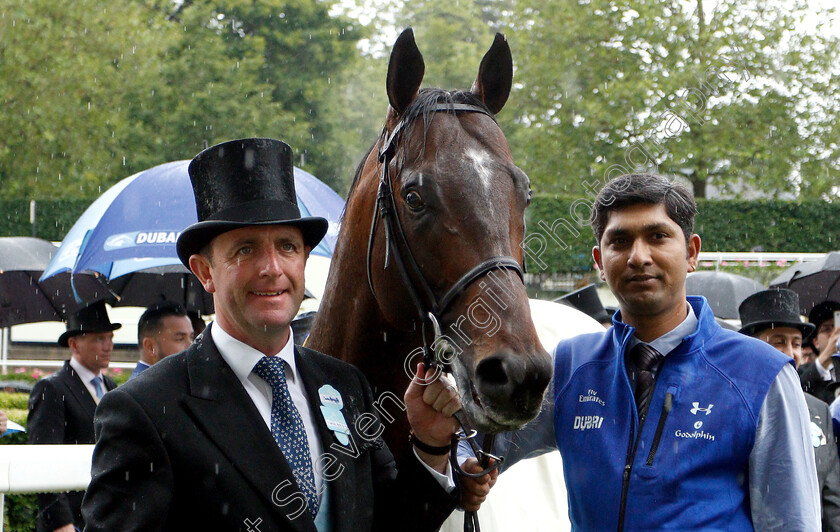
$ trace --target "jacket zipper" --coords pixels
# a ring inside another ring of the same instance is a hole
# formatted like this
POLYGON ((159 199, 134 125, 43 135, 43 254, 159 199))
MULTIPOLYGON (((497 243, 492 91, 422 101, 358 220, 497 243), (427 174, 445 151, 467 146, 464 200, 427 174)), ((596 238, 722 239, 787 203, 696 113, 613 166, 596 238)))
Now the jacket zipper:
POLYGON ((623 474, 622 487, 620 503, 620 510, 618 524, 618 532, 623 532, 628 492, 629 490, 629 483, 632 471, 632 466, 635 459, 639 437, 642 431, 644 425, 645 417, 642 417, 639 421, 637 432, 629 441, 627 454, 623 474))
MULTIPOLYGON (((635 437, 630 440, 625 466, 624 466, 618 526, 618 532, 623 532, 629 484, 637 449, 638 441, 645 423, 646 416, 639 420, 639 425, 635 437)), ((651 466, 654 459, 664 430, 664 426, 673 404, 673 392, 666 393, 661 416, 660 416, 655 433, 654 440, 645 465, 651 466)))
POLYGON ((665 396, 662 412, 659 419, 655 433, 654 439, 646 462, 646 466, 652 466, 662 435, 667 418, 672 408, 673 398, 673 394, 669 392, 665 396))

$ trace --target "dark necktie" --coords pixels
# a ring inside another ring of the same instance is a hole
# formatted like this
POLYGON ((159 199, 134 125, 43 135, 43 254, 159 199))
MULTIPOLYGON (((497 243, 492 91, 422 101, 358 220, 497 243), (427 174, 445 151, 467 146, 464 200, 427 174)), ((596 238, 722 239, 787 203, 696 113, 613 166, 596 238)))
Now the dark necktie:
POLYGON ((638 370, 636 377, 635 397, 639 419, 644 419, 653 393, 655 381, 654 376, 654 370, 664 357, 655 349, 644 343, 638 343, 631 351, 631 355, 633 362, 638 370))
POLYGON ((317 514, 319 505, 316 491, 310 451, 304 425, 301 417, 290 396, 285 375, 284 361, 278 356, 260 358, 253 371, 272 387, 271 430, 273 436, 294 475, 301 492, 307 500, 309 512, 314 519, 317 514))

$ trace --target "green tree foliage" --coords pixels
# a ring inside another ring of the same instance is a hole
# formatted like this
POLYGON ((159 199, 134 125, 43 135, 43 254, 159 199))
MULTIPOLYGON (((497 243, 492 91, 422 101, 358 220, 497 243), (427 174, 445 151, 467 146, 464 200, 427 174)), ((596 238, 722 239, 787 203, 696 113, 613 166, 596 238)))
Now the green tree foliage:
POLYGON ((38 0, 8 0, 0 9, 0 113, 3 133, 0 137, 0 185, 4 197, 44 197, 95 196, 108 184, 131 169, 132 137, 143 137, 144 125, 130 122, 132 109, 143 104, 134 97, 144 92, 143 84, 156 73, 162 44, 158 39, 155 24, 142 9, 129 2, 104 2, 81 0, 69 4, 38 0))
POLYGON ((770 192, 799 191, 810 197, 826 197, 839 172, 837 119, 840 115, 838 41, 818 29, 810 34, 800 30, 805 11, 803 2, 719 0, 711 10, 708 0, 684 2, 592 0, 516 1, 509 35, 517 67, 517 89, 511 99, 517 114, 512 145, 540 191, 554 193, 591 194, 609 176, 629 170, 655 167, 659 172, 688 177, 698 197, 704 197, 707 183, 738 193, 738 184, 770 192))
POLYGON ((206 145, 245 136, 266 136, 284 139, 296 150, 297 163, 329 183, 337 183, 342 176, 346 147, 342 133, 348 113, 337 102, 335 80, 358 60, 355 44, 363 30, 348 17, 330 16, 332 2, 315 0, 276 1, 202 0, 185 2, 121 0, 80 0, 67 5, 43 0, 11 0, 0 8, 0 119, 4 125, 0 143, 0 191, 4 198, 94 197, 116 181, 135 172, 171 160, 190 158, 206 145))
MULTIPOLYGON (((313 0, 282 1, 278 0, 198 0, 179 10, 177 18, 191 21, 188 34, 201 33, 196 26, 201 26, 219 36, 224 44, 222 68, 245 70, 223 76, 224 83, 238 82, 259 83, 257 90, 232 100, 225 95, 212 99, 226 106, 250 108, 253 116, 247 121, 228 121, 224 106, 219 110, 215 124, 208 123, 215 133, 213 144, 220 134, 229 139, 232 135, 218 131, 229 123, 242 127, 250 124, 259 125, 252 134, 277 137, 290 143, 298 156, 297 164, 305 167, 327 183, 337 184, 341 181, 343 146, 341 136, 336 134, 344 125, 344 115, 334 113, 329 101, 339 99, 334 84, 345 68, 352 66, 357 55, 355 44, 363 35, 362 28, 348 17, 330 15, 332 2, 313 0)), ((196 63, 198 69, 205 60, 212 62, 221 59, 201 48, 196 63)))

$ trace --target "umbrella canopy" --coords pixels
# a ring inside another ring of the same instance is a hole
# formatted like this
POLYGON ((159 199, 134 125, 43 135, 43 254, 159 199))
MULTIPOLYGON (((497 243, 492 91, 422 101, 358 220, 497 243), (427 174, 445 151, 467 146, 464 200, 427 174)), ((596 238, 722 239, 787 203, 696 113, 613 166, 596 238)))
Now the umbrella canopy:
POLYGON ((45 240, 27 237, 0 237, 0 328, 25 323, 48 321, 61 321, 62 317, 56 304, 46 295, 44 289, 37 283, 38 279, 57 249, 53 244, 45 240))
MULTIPOLYGON (((46 281, 57 275, 66 284, 71 280, 75 282, 83 274, 98 274, 108 281, 109 293, 105 299, 116 306, 147 306, 164 298, 181 303, 206 314, 212 312, 212 301, 192 274, 180 264, 176 250, 176 241, 181 231, 197 220, 195 201, 188 173, 189 161, 177 161, 157 166, 124 179, 107 191, 90 206, 71 229, 41 278, 46 281)), ((311 253, 332 257, 344 203, 338 194, 309 174, 295 167, 295 182, 298 202, 302 215, 322 216, 330 222, 329 233, 311 253)), ((76 298, 90 301, 91 295, 74 286, 76 298)))
POLYGON ((800 312, 806 315, 817 305, 827 300, 840 301, 840 252, 830 252, 819 260, 811 262, 801 263, 792 266, 770 282, 771 287, 787 288, 796 292, 799 296, 800 312))
POLYGON ((744 299, 755 293, 765 289, 761 283, 743 276, 724 272, 710 271, 702 271, 688 274, 686 281, 686 295, 700 295, 706 298, 716 317, 726 319, 739 319, 738 307, 744 299))

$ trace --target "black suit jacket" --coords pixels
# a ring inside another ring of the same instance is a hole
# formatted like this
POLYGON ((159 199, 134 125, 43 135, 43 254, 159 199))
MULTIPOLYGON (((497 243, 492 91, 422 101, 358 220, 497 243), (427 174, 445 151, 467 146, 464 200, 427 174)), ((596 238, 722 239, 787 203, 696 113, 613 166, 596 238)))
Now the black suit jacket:
POLYGON ((814 444, 819 443, 814 448, 819 488, 821 496, 822 518, 823 531, 840 532, 840 460, 837 449, 831 414, 827 404, 815 397, 806 393, 805 397, 809 412, 811 423, 818 427, 820 434, 813 432, 811 436, 814 444))
MULTIPOLYGON (((97 446, 94 453, 92 479, 82 508, 88 531, 226 530, 315 532, 314 522, 306 511, 295 517, 300 499, 293 498, 297 487, 289 467, 257 409, 231 368, 223 361, 207 329, 185 353, 168 357, 104 398, 96 413, 97 446)), ((331 457, 324 476, 328 478, 333 531, 342 532, 373 530, 436 530, 456 505, 457 494, 448 495, 413 456, 396 468, 393 457, 381 438, 364 438, 354 429, 363 413, 377 415, 369 385, 358 369, 331 357, 296 346, 296 360, 325 452, 331 457), (318 388, 328 383, 340 392, 344 402, 343 414, 354 435, 349 446, 342 446, 320 416, 318 388)), ((364 425, 365 417, 358 424, 368 437, 376 431, 364 425)))
POLYGON ((825 381, 819 373, 816 367, 818 362, 814 361, 801 365, 799 369, 800 375, 800 380, 803 391, 829 404, 834 398, 827 395, 827 386, 832 381, 825 381))
MULTIPOLYGON (((67 361, 59 371, 35 384, 30 395, 27 428, 30 444, 94 444, 94 413, 97 405, 94 399, 80 378, 67 361)), ((41 494, 38 496, 39 504, 37 531, 51 531, 61 526, 71 523, 80 528, 84 526, 81 514, 83 492, 41 494)), ((106 390, 113 390, 117 385, 105 375, 104 380, 106 390)))

